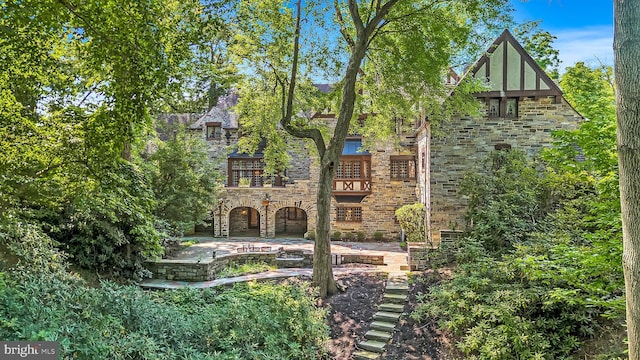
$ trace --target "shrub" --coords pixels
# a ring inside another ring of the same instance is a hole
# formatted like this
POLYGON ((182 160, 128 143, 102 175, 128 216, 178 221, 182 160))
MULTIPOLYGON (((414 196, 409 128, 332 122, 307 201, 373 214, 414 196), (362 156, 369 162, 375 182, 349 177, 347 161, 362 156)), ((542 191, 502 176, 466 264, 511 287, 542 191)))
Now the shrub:
POLYGON ((347 241, 351 241, 353 240, 355 236, 354 233, 348 232, 344 234, 344 239, 347 241))
POLYGON ((607 326, 618 326, 624 322, 625 306, 623 274, 619 265, 622 257, 620 207, 604 192, 596 192, 593 178, 579 174, 547 172, 539 174, 532 163, 525 160, 521 154, 493 154, 493 170, 487 175, 477 175, 476 188, 471 195, 469 216, 477 221, 474 228, 459 245, 455 254, 458 266, 453 279, 432 288, 423 298, 412 316, 416 318, 437 317, 442 327, 453 332, 459 340, 456 346, 471 357, 481 359, 570 358, 584 341, 603 331, 607 326))
POLYGON ((309 240, 315 240, 316 236, 315 230, 309 230, 305 235, 304 237, 309 240))
POLYGON ((334 240, 340 240, 341 238, 341 234, 343 234, 339 231, 335 231, 332 235, 331 239, 334 240))
POLYGON ((513 245, 526 240, 527 234, 533 232, 545 214, 545 209, 541 202, 546 191, 539 172, 532 161, 528 160, 522 151, 493 151, 485 162, 485 167, 481 173, 467 173, 461 183, 461 194, 469 196, 469 207, 467 215, 468 224, 473 224, 472 235, 483 242, 488 250, 499 252, 507 250, 513 245))
POLYGON ((361 231, 358 231, 356 234, 358 242, 359 241, 364 241, 365 239, 365 233, 361 231))
POLYGON ((376 241, 380 241, 383 240, 384 235, 381 231, 378 231, 374 232, 373 236, 376 241))
POLYGON ((406 241, 411 242, 425 242, 425 221, 426 209, 424 205, 420 203, 414 203, 416 204, 402 206, 401 208, 397 209, 395 214, 406 236, 406 241))

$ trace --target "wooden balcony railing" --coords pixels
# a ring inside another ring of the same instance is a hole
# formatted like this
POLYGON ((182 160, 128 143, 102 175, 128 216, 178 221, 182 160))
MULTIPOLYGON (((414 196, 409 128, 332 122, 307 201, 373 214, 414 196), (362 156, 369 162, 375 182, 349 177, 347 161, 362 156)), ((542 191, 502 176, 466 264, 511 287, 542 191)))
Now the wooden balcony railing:
POLYGON ((371 179, 334 179, 332 191, 334 195, 366 195, 371 194, 371 179))

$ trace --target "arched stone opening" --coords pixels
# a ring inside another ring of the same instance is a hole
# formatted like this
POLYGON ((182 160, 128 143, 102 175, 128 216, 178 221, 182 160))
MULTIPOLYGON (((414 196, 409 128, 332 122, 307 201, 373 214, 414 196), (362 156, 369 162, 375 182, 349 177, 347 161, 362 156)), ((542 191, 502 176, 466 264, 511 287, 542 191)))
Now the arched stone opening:
POLYGON ((297 207, 282 207, 276 213, 275 224, 275 235, 289 235, 298 237, 302 237, 308 230, 308 217, 307 213, 304 209, 297 207))
POLYGON ((235 207, 229 213, 229 236, 241 237, 249 236, 260 237, 260 214, 258 210, 252 207, 235 207))

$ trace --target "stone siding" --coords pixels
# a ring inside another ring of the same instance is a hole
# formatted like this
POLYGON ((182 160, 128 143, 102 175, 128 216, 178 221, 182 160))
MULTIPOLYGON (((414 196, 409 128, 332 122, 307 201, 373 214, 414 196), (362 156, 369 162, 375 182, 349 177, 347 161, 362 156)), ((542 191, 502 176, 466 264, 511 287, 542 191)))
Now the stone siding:
POLYGON ((552 145, 551 131, 577 128, 581 118, 562 97, 556 104, 553 97, 545 97, 540 99, 528 98, 521 99, 518 104, 519 118, 460 117, 441 127, 439 133, 444 134, 439 137, 431 136, 430 161, 430 200, 431 204, 430 219, 430 228, 432 239, 436 244, 440 241, 440 230, 462 230, 465 226, 464 216, 467 206, 467 201, 459 192, 459 185, 465 173, 480 170, 484 160, 497 144, 507 144, 530 155, 538 154, 541 149, 552 145))

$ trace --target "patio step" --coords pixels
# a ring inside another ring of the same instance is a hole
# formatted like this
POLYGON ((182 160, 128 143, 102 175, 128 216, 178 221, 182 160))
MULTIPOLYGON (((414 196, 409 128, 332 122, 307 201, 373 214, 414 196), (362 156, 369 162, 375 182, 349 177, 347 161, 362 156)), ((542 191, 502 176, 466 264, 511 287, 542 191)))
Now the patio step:
POLYGON ((384 321, 393 322, 397 322, 402 314, 397 313, 381 311, 378 311, 374 316, 374 320, 384 321))
POLYGON ((379 306, 379 310, 390 312, 401 313, 404 311, 404 305, 402 304, 388 303, 384 303, 379 306))
POLYGON ((406 300, 406 295, 395 294, 385 293, 383 297, 383 302, 388 303, 403 304, 406 300))
POLYGON ((373 329, 383 331, 392 332, 394 329, 396 324, 394 322, 378 321, 373 321, 371 324, 371 329, 373 329))
POLYGON ((363 350, 359 350, 361 351, 356 351, 353 355, 353 359, 356 360, 375 360, 379 358, 381 353, 377 353, 369 351, 363 350))
POLYGON ((374 340, 378 341, 385 342, 385 343, 391 339, 392 335, 391 333, 384 331, 374 330, 370 330, 365 333, 365 338, 369 340, 374 340))
POLYGON ((386 342, 382 342, 373 340, 366 340, 368 341, 361 342, 358 346, 363 349, 371 352, 378 353, 380 354, 384 352, 384 349, 386 345, 386 342))

